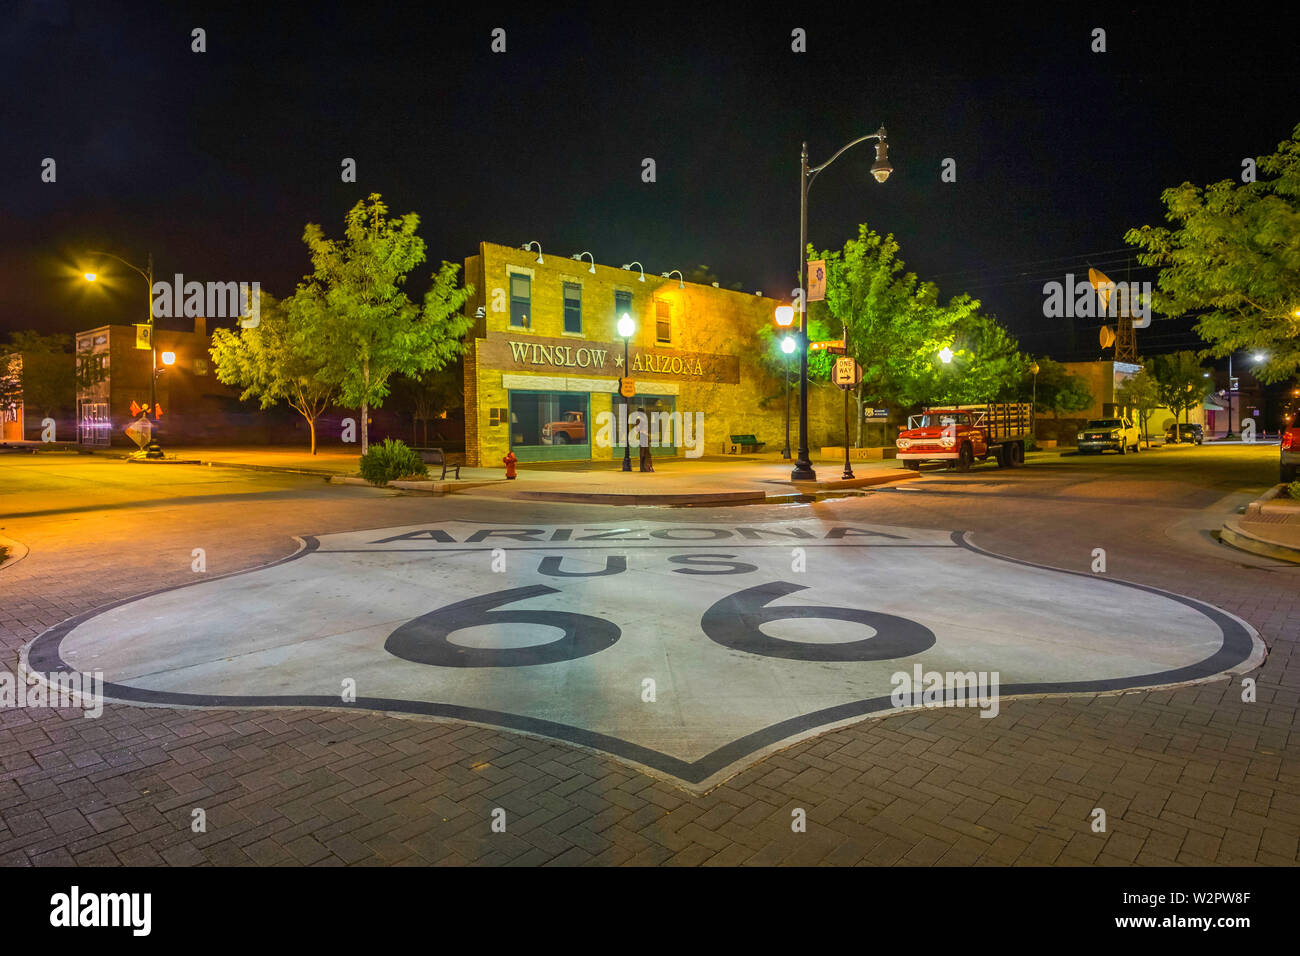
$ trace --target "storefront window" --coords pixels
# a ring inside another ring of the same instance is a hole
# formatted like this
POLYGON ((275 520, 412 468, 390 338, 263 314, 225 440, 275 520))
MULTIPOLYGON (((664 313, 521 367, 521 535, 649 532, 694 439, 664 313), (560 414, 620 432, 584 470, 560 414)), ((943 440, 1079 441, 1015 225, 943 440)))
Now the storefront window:
POLYGON ((521 460, 589 458, 590 451, 588 394, 583 392, 537 392, 511 391, 510 396, 510 414, 511 448, 521 460))

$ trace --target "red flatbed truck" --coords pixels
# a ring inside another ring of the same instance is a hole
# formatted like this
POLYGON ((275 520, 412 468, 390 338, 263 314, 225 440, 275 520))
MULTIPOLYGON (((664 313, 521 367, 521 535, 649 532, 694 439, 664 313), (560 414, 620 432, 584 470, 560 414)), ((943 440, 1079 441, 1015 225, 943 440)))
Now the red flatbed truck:
POLYGON ((898 459, 909 469, 918 471, 922 462, 941 461, 966 472, 975 460, 985 461, 993 457, 999 467, 1018 467, 1024 463, 1025 443, 1030 434, 1031 408, 1028 403, 987 403, 989 404, 935 406, 922 413, 909 416, 909 428, 900 432, 896 442, 898 459))

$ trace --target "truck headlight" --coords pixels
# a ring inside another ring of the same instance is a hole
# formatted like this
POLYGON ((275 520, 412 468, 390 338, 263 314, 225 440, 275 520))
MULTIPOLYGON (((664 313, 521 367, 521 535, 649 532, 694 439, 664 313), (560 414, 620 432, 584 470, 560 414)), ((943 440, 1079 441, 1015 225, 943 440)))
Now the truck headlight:
POLYGON ((1077 441, 1081 441, 1085 440, 1085 435, 1083 432, 1079 432, 1077 436, 1077 441))
POLYGON ((955 438, 951 436, 943 436, 940 440, 941 447, 950 448, 955 445, 955 438))
POLYGON ((896 440, 896 446, 900 449, 905 450, 910 447, 911 440, 907 438, 900 438, 896 440))
POLYGON ((1117 430, 1115 430, 1110 432, 1110 438, 1113 440, 1117 440, 1121 437, 1121 433, 1117 430))

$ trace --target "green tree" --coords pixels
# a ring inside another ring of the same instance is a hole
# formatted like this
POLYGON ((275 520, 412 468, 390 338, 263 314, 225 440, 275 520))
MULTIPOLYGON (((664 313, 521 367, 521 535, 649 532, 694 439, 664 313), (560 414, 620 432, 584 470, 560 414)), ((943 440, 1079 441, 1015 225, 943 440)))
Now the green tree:
POLYGON ((1279 144, 1277 152, 1258 158, 1258 170, 1271 177, 1248 183, 1226 180, 1201 188, 1186 182, 1161 193, 1172 228, 1145 226, 1127 231, 1126 241, 1145 250, 1137 256, 1144 265, 1161 267, 1153 308, 1171 317, 1200 311, 1197 330, 1210 345, 1209 354, 1221 357, 1241 348, 1264 352, 1269 356, 1257 373, 1264 383, 1283 380, 1300 368, 1300 128, 1298 124, 1289 139, 1279 144))
POLYGON ((1036 412, 1048 412, 1061 416, 1087 409, 1092 405, 1093 395, 1083 379, 1070 373, 1063 364, 1045 356, 1036 360, 1039 366, 1036 384, 1030 386, 1036 395, 1035 408, 1036 412))
POLYGON ((1186 350, 1164 355, 1155 356, 1150 363, 1161 404, 1167 407, 1174 413, 1176 423, 1180 414, 1188 412, 1202 403, 1205 397, 1212 389, 1212 379, 1207 377, 1196 352, 1186 350))
POLYGON ((311 300, 277 302, 269 293, 262 292, 260 298, 260 323, 254 327, 242 327, 237 331, 219 328, 214 331, 210 351, 218 381, 242 388, 241 400, 257 399, 263 410, 283 401, 305 418, 309 428, 311 454, 316 455, 316 421, 333 402, 337 390, 324 377, 323 361, 315 345, 316 326, 320 318, 311 300))
POLYGON ((427 440, 428 424, 450 410, 461 407, 463 403, 463 378, 455 364, 439 369, 430 369, 412 376, 400 375, 394 379, 392 395, 411 416, 412 424, 412 445, 421 445, 427 440), (425 422, 424 437, 419 436, 417 425, 421 422, 425 422))
POLYGON ((416 234, 420 218, 413 212, 390 220, 380 194, 374 193, 348 211, 343 240, 328 239, 319 225, 307 224, 303 238, 310 251, 313 269, 293 294, 290 307, 313 317, 314 341, 322 360, 321 379, 337 387, 342 405, 360 410, 362 455, 368 450, 368 409, 381 406, 390 389, 390 379, 396 372, 409 375, 443 367, 464 352, 463 338, 473 320, 460 312, 473 287, 457 288, 458 266, 444 261, 420 308, 402 291, 409 272, 425 261, 425 244, 416 234))
POLYGON ((12 353, 65 354, 73 351, 75 336, 65 333, 43 334, 34 330, 17 330, 9 333, 8 342, 3 351, 12 353))
POLYGON ((1141 432, 1150 448, 1150 435, 1148 429, 1150 415, 1163 404, 1159 384, 1149 370, 1145 367, 1138 372, 1123 381, 1116 389, 1116 400, 1122 407, 1136 409, 1141 432))

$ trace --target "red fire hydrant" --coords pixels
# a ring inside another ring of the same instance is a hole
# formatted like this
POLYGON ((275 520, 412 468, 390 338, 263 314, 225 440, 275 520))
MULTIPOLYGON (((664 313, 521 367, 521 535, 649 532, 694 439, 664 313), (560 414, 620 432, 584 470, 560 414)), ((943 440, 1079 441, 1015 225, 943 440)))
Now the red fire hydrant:
POLYGON ((515 467, 517 459, 512 450, 502 459, 506 470, 505 477, 508 479, 515 479, 517 476, 515 467))

